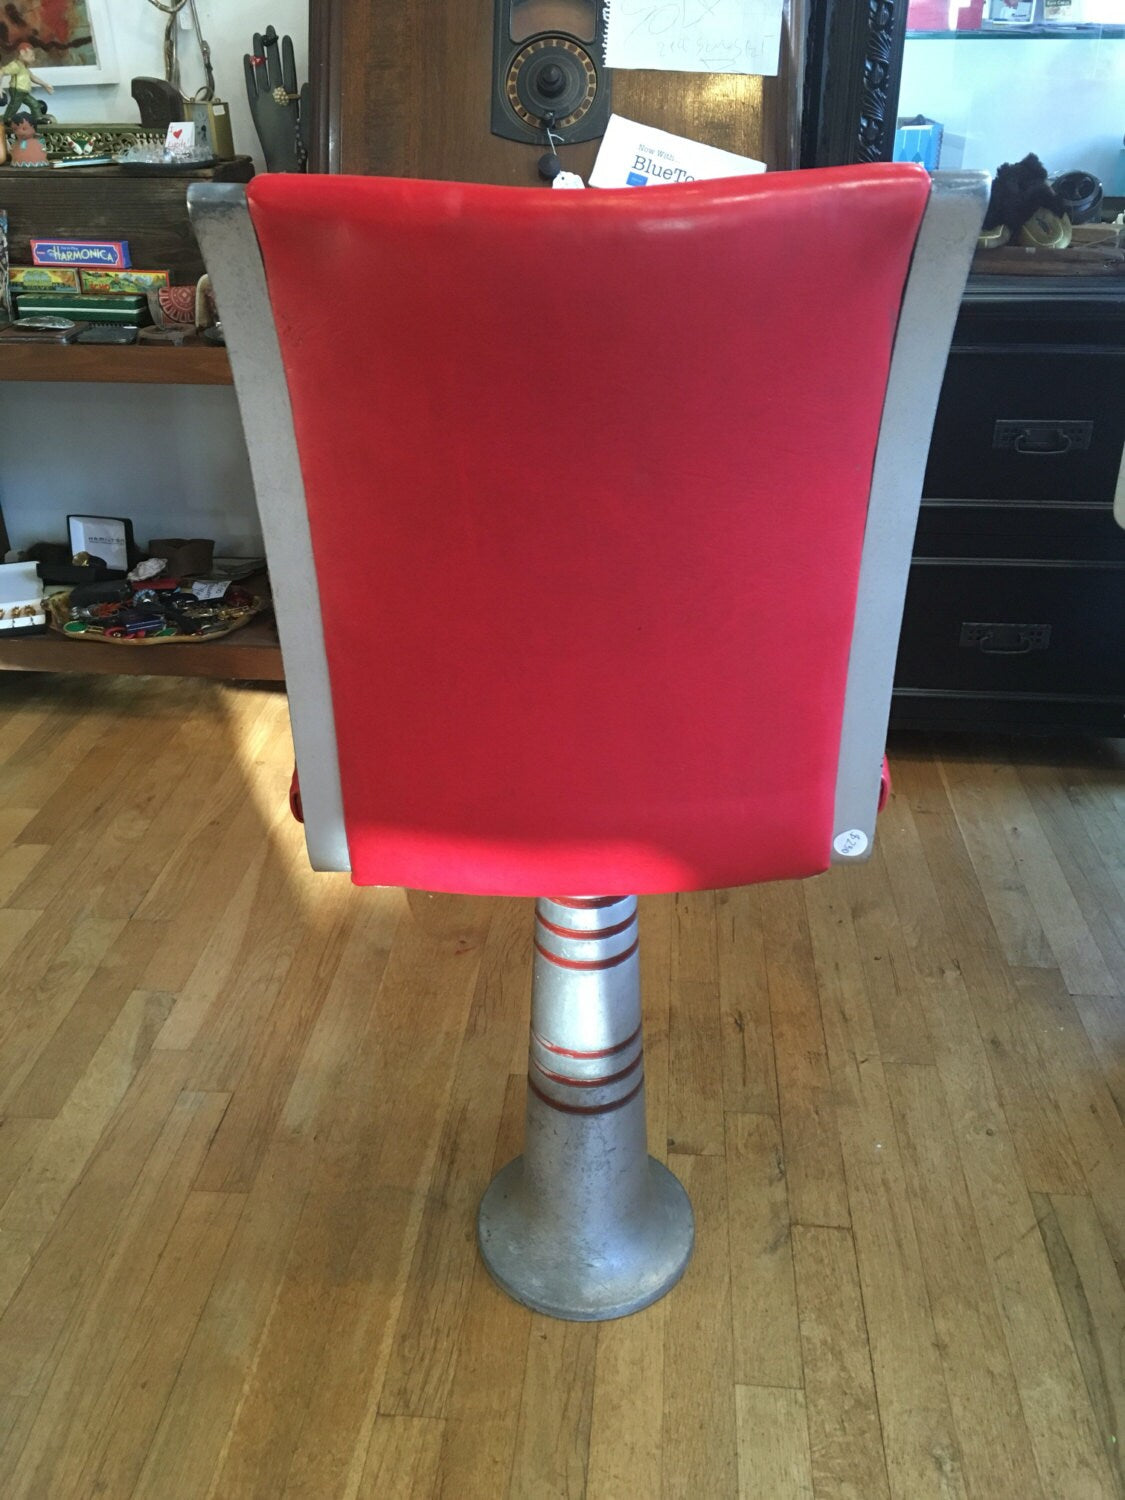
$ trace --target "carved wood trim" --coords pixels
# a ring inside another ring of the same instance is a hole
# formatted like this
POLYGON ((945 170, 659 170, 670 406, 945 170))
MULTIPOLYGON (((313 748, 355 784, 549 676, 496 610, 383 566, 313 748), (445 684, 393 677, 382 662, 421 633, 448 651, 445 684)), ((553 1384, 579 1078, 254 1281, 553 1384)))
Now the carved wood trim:
POLYGON ((801 166, 823 166, 890 160, 892 156, 905 35, 907 0, 812 0, 806 44, 806 67, 801 155, 801 166))

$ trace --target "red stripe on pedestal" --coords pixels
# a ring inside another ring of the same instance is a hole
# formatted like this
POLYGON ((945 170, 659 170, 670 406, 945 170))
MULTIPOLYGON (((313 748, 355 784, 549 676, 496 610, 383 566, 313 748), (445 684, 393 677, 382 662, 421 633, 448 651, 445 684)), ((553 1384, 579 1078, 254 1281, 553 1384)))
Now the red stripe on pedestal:
POLYGON ((610 896, 608 897, 568 897, 547 897, 553 904, 573 909, 596 909, 615 905, 624 898, 617 896, 610 896))
POLYGON ((643 1054, 639 1053, 635 1059, 624 1068, 614 1073, 597 1077, 587 1078, 576 1077, 552 1071, 543 1067, 534 1057, 530 1058, 531 1063, 542 1076, 552 1081, 569 1087, 580 1088, 589 1088, 609 1086, 627 1077, 641 1065, 643 1054))
POLYGON ((632 1101, 643 1089, 643 1074, 635 1087, 624 1097, 606 1104, 585 1106, 560 1102, 550 1097, 539 1089, 529 1075, 527 1089, 545 1104, 560 1112, 578 1115, 591 1116, 620 1109, 632 1101))
POLYGON ((623 1041, 608 1048, 586 1051, 567 1048, 548 1041, 533 1031, 532 1036, 534 1041, 546 1050, 559 1055, 581 1060, 594 1060, 611 1056, 626 1049, 641 1036, 642 1027, 638 1026, 632 1035, 623 1041))
POLYGON ((562 938, 573 940, 591 941, 613 937, 627 930, 637 920, 634 915, 621 922, 602 929, 576 929, 563 927, 550 921, 537 912, 536 917, 537 922, 550 932, 562 938))
POLYGON ((594 960, 582 960, 565 958, 552 953, 536 941, 534 946, 543 958, 556 965, 569 970, 587 972, 607 970, 624 962, 637 952, 639 945, 639 939, 634 941, 630 947, 620 953, 604 959, 594 960))

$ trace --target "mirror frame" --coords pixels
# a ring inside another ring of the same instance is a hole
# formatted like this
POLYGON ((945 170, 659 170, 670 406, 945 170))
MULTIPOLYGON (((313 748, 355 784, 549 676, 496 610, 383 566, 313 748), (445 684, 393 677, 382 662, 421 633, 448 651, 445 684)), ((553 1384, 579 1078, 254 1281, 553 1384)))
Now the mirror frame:
POLYGON ((809 0, 800 157, 801 167, 866 163, 892 160, 909 0, 809 0))

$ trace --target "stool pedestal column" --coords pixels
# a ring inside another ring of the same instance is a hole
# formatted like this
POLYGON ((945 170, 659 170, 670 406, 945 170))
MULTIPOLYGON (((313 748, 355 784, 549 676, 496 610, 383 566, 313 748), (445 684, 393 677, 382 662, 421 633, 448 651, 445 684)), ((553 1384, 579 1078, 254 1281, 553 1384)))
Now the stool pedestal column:
POLYGON ((525 1152, 499 1172, 484 1195, 478 1217, 478 1237, 484 1262, 497 1283, 517 1300, 541 1312, 571 1320, 606 1320, 639 1310, 667 1292, 682 1275, 692 1251, 694 1228, 690 1202, 677 1178, 647 1153, 636 897, 541 898, 537 903, 525 1152))

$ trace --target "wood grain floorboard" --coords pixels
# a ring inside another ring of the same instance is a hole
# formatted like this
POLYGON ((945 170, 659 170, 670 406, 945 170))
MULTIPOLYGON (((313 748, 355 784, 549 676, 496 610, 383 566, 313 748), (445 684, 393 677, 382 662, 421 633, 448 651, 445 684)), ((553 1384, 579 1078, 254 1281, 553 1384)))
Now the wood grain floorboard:
POLYGON ((733 1495, 737 1484, 737 1423, 735 1403, 734 1352, 730 1281, 728 1207, 725 1161, 715 1156, 670 1159, 691 1195, 697 1218, 693 1276, 686 1277, 678 1296, 669 1302, 666 1312, 662 1495, 665 1500, 688 1500, 701 1494, 733 1495))
POLYGON ((514 1304, 492 1283, 475 1250, 475 1205, 491 1174, 522 1149, 531 903, 357 889, 345 877, 314 875, 285 803, 291 754, 284 693, 273 688, 168 679, 5 676, 0 681, 0 1495, 5 1500, 923 1500, 1125 1500, 1125 747, 1111 742, 905 737, 891 749, 896 785, 870 863, 805 883, 641 900, 651 1147, 688 1185, 697 1215, 697 1250, 683 1282, 655 1308, 605 1326, 555 1323, 514 1304))
POLYGON ((739 1386, 736 1391, 739 1445, 739 1500, 814 1500, 805 1395, 802 1390, 739 1386))
POLYGON ((802 1339, 808 1431, 814 1494, 838 1500, 887 1500, 889 1493, 886 1458, 871 1362, 871 1353, 851 1231, 839 1228, 795 1226, 794 1245, 802 1339))
POLYGON ((965 1497, 960 1450, 950 1411, 934 1326, 883 1062, 874 1041, 876 1029, 865 991, 861 945, 856 928, 845 919, 820 926, 815 920, 818 899, 837 889, 841 897, 873 872, 836 870, 805 892, 818 960, 818 984, 850 1209, 852 1230, 880 1417, 889 1488, 894 1499, 965 1497))
MULTIPOLYGON (((445 1410, 442 1452, 434 1495, 449 1500, 472 1495, 506 1496, 511 1476, 526 1373, 533 1314, 498 1290, 478 1257, 474 1268, 469 1300, 458 1341, 456 1359, 445 1410)), ((499 1127, 492 1149, 491 1168, 495 1172, 518 1154, 522 1146, 525 1099, 525 1073, 508 1075, 499 1127)))
POLYGON ((1098 1218, 1088 1198, 1052 1196, 1035 1198, 1040 1228, 1075 1343, 1102 1438, 1106 1457, 1119 1487, 1125 1491, 1125 1460, 1118 1437, 1125 1427, 1125 1295, 1098 1218))

